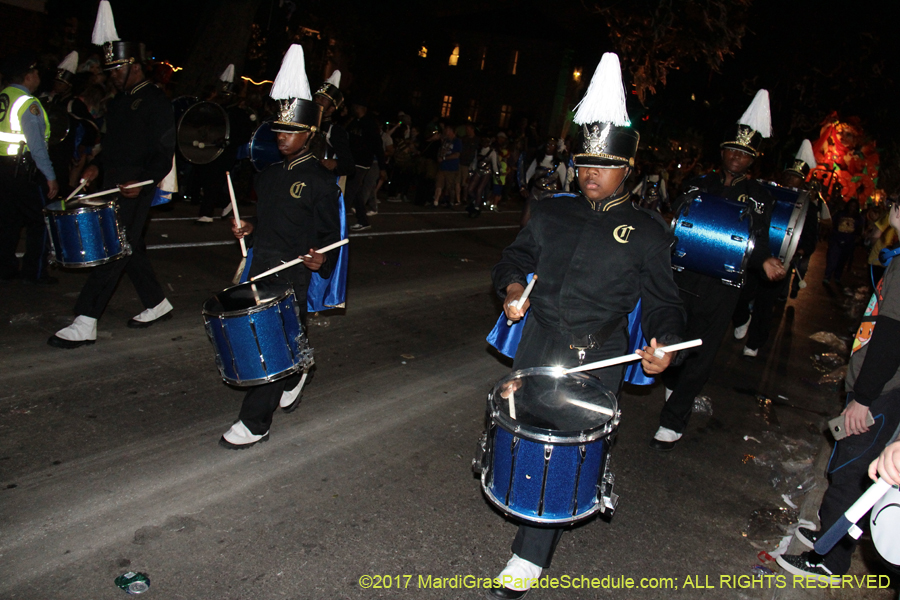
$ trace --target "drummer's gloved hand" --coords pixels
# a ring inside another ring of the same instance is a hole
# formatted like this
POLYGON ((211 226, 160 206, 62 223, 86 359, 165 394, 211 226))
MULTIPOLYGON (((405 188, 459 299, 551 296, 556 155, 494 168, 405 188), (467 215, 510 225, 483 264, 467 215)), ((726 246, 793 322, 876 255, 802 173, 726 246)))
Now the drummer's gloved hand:
POLYGON ((774 257, 769 257, 763 264, 763 269, 767 277, 771 281, 777 281, 783 279, 786 275, 786 271, 780 261, 774 257))
POLYGON ((303 260, 303 264, 312 271, 318 271, 327 259, 327 255, 318 253, 315 249, 310 248, 309 255, 301 257, 303 260))
POLYGON ((522 307, 518 308, 512 303, 519 301, 525 289, 520 283, 510 283, 506 289, 506 298, 503 307, 504 312, 509 320, 518 321, 523 318, 530 305, 530 299, 527 299, 522 307))
POLYGON ((649 346, 645 346, 643 350, 636 350, 636 353, 642 358, 641 365, 646 374, 651 376, 660 374, 669 366, 676 353, 668 352, 661 353, 662 357, 657 356, 655 353, 659 345, 656 338, 652 338, 649 346))

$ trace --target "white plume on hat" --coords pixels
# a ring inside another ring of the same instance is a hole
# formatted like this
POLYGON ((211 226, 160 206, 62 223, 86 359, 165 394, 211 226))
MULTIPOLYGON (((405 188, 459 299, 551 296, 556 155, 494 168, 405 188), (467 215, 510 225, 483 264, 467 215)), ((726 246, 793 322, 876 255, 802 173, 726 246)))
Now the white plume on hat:
POLYGON ((92 37, 92 44, 100 46, 106 43, 120 40, 119 36, 116 30, 112 10, 108 0, 101 0, 99 6, 92 37))
POLYGON ((296 99, 313 100, 306 73, 304 53, 301 45, 293 44, 288 50, 283 60, 282 65, 275 79, 270 92, 270 97, 276 100, 296 99))
POLYGON ((74 74, 78 66, 78 61, 79 57, 77 51, 73 51, 68 54, 58 66, 58 69, 67 71, 74 74))
POLYGON ((805 139, 802 143, 799 150, 794 158, 802 161, 812 169, 817 168, 817 162, 814 155, 811 143, 809 140, 805 139))
POLYGON ((221 74, 220 79, 221 81, 229 83, 233 83, 234 79, 234 74, 235 70, 233 64, 229 64, 225 71, 221 74))
POLYGON ((340 70, 335 70, 332 74, 326 81, 326 83, 330 84, 337 88, 340 88, 341 74, 340 70))
POLYGON ((585 95, 576 107, 574 122, 580 125, 598 122, 609 123, 618 126, 629 126, 630 122, 626 108, 626 99, 622 80, 621 69, 618 56, 614 53, 605 53, 602 58, 592 78, 591 82, 585 95))
POLYGON ((760 89, 757 93, 752 102, 745 112, 738 121, 738 124, 744 125, 749 127, 760 134, 764 138, 768 138, 772 135, 769 95, 766 89, 760 89))

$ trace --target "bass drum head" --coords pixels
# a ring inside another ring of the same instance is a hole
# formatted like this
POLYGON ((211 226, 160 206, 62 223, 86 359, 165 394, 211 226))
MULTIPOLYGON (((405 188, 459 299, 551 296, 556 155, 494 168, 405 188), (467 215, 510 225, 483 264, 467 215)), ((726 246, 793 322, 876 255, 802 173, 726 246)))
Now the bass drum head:
POLYGON ((515 371, 496 384, 491 393, 489 400, 492 415, 499 425, 519 436, 538 441, 559 444, 581 444, 607 435, 610 425, 615 426, 618 422, 618 409, 615 395, 596 378, 584 373, 566 374, 562 368, 540 367, 515 371), (515 419, 510 413, 510 396, 514 398, 515 419))
POLYGON ((258 282, 246 282, 226 289, 216 294, 205 302, 202 310, 205 315, 224 317, 244 315, 263 310, 279 302, 294 292, 291 285, 275 282, 267 282, 263 280, 258 282))
POLYGON ((194 164, 208 164, 220 156, 229 142, 230 132, 230 126, 226 111, 220 105, 210 102, 198 102, 186 110, 178 122, 177 131, 177 145, 184 158, 194 164))
POLYGON ((277 146, 276 134, 271 130, 272 120, 262 122, 254 133, 249 144, 249 154, 251 162, 256 170, 260 172, 269 166, 283 160, 277 146))

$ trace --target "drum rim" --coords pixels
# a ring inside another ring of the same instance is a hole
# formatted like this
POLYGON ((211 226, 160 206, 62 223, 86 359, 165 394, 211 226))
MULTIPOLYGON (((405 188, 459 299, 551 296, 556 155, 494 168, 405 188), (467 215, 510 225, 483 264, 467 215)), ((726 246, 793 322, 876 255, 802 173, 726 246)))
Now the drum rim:
POLYGON ((805 219, 809 209, 809 198, 807 192, 802 192, 794 204, 794 208, 787 224, 787 230, 790 231, 790 235, 786 234, 781 246, 778 257, 786 267, 791 262, 796 251, 805 225, 805 219))
MULTIPOLYGON (((79 206, 75 208, 57 209, 52 209, 46 206, 42 209, 44 213, 54 215, 81 214, 91 212, 98 212, 107 208, 112 208, 117 211, 118 206, 116 200, 109 200, 99 205, 93 205, 79 206)), ((81 194, 70 199, 69 202, 71 202, 89 195, 90 194, 81 194)), ((53 204, 65 202, 61 200, 53 204)))
POLYGON ((231 286, 215 294, 204 302, 202 308, 202 315, 223 318, 230 318, 249 315, 264 311, 281 302, 289 296, 293 295, 295 304, 297 301, 292 285, 283 283, 269 283, 266 285, 282 285, 287 288, 284 292, 262 304, 245 309, 220 312, 216 312, 208 309, 206 305, 219 294, 252 283, 251 281, 241 283, 231 286))
POLYGON ((598 497, 596 503, 585 512, 563 518, 549 518, 530 515, 514 510, 509 506, 505 504, 492 493, 486 481, 488 470, 484 470, 481 475, 481 484, 482 490, 490 503, 506 515, 524 521, 531 523, 552 524, 567 524, 582 521, 592 517, 599 512, 603 512, 604 508, 603 500, 599 498, 600 491, 597 492, 598 497))
POLYGON ((257 172, 261 172, 267 167, 282 161, 276 161, 260 168, 257 164, 261 157, 254 158, 254 145, 253 143, 261 129, 266 125, 269 125, 269 130, 271 133, 271 126, 274 121, 274 118, 268 118, 261 122, 254 131, 248 143, 248 156, 251 163, 257 172))
POLYGON ((514 370, 495 384, 488 396, 488 406, 492 421, 513 435, 535 442, 548 443, 556 445, 579 445, 595 441, 608 436, 618 427, 619 419, 619 413, 618 402, 614 394, 605 387, 599 379, 586 373, 565 373, 562 369, 555 367, 534 367, 524 369, 514 370), (561 374, 562 376, 590 382, 601 387, 611 401, 614 414, 601 424, 587 430, 573 431, 565 431, 551 430, 544 428, 524 425, 513 419, 495 407, 494 400, 499 385, 520 374, 561 374))
POLYGON ((220 375, 225 383, 241 387, 250 387, 264 384, 274 382, 294 374, 313 364, 314 361, 305 362, 301 360, 298 364, 276 374, 262 378, 243 380, 232 379, 226 376, 220 371, 220 375))

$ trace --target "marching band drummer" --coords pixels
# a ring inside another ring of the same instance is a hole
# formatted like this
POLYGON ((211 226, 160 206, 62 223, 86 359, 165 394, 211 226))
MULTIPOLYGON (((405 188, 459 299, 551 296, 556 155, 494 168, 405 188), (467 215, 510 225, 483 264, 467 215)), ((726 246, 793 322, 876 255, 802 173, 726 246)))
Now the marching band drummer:
MULTIPOLYGON (((628 121, 618 57, 610 52, 604 55, 573 121, 581 126, 580 151, 573 156, 581 195, 561 194, 547 197, 534 205, 532 217, 492 271, 493 285, 504 300, 504 311, 511 320, 520 320, 530 305, 534 313, 526 323, 513 365, 514 370, 544 366, 575 366, 627 353, 626 319, 640 298, 643 310, 642 327, 654 340, 641 354, 643 368, 650 376, 660 373, 673 362, 673 354, 653 355, 658 346, 680 342, 684 326, 684 313, 672 275, 670 253, 673 239, 659 216, 634 206, 623 184, 633 167, 639 137, 628 121), (523 295, 527 274, 533 272, 540 278, 521 310, 512 304, 523 295)), ((503 584, 488 591, 490 598, 521 598, 549 564, 564 529, 521 524, 512 546, 513 556, 497 579, 503 584)), ((619 394, 625 368, 620 365, 591 372, 613 393, 619 394)))
MULTIPOLYGON (((293 286, 302 325, 306 329, 307 291, 311 271, 316 271, 328 278, 335 262, 314 250, 340 240, 339 203, 339 190, 331 173, 319 163, 309 149, 309 143, 319 128, 322 108, 312 100, 306 75, 302 47, 295 44, 287 52, 269 95, 280 103, 280 111, 272 126, 283 161, 269 166, 254 180, 258 199, 256 224, 243 220, 233 227, 234 237, 252 240, 254 252, 249 274, 251 278, 265 271, 308 253, 302 263, 270 276, 293 286)), ((220 445, 228 449, 243 449, 268 439, 272 418, 286 390, 296 390, 295 404, 300 401, 299 386, 301 375, 297 374, 279 380, 250 388, 245 396, 237 421, 220 439, 220 445)), ((283 409, 289 413, 295 407, 288 405, 283 409)))
POLYGON ((92 41, 104 48, 105 69, 117 94, 109 103, 106 118, 107 132, 103 140, 103 149, 96 160, 81 175, 89 183, 99 175, 98 163, 102 163, 104 183, 109 187, 120 186, 117 208, 118 225, 124 229, 132 254, 92 268, 89 276, 75 304, 76 318, 72 325, 62 329, 48 339, 48 344, 57 348, 70 349, 94 343, 97 336, 97 324, 124 273, 131 279, 145 310, 127 322, 129 328, 147 328, 159 321, 168 319, 173 308, 157 279, 146 252, 143 233, 155 191, 154 185, 126 188, 130 184, 146 180, 158 183, 170 172, 175 148, 175 126, 172 106, 162 91, 146 79, 142 64, 143 49, 141 44, 119 40, 109 3, 105 0, 100 3, 92 41))
MULTIPOLYGON (((731 320, 742 289, 725 284, 717 278, 685 270, 676 274, 675 278, 687 311, 687 339, 701 338, 705 343, 688 355, 681 366, 668 372, 662 377, 666 390, 666 401, 660 416, 660 425, 650 442, 650 447, 661 452, 671 451, 682 436, 693 409, 694 398, 700 393, 711 375, 716 354, 731 320)), ((775 200, 762 184, 748 176, 749 169, 757 156, 762 138, 771 136, 771 127, 768 92, 760 89, 750 106, 735 126, 730 129, 721 145, 722 169, 689 181, 687 191, 679 197, 675 207, 677 215, 682 203, 689 202, 700 191, 745 204, 751 230, 755 235, 755 245, 747 261, 749 272, 746 276, 775 281, 785 278, 786 271, 780 261, 771 254, 768 235, 775 200)))

